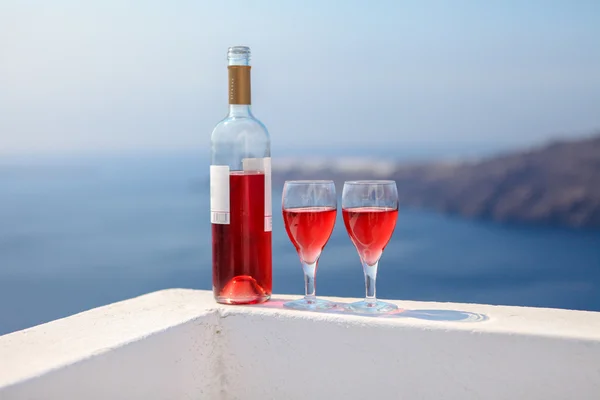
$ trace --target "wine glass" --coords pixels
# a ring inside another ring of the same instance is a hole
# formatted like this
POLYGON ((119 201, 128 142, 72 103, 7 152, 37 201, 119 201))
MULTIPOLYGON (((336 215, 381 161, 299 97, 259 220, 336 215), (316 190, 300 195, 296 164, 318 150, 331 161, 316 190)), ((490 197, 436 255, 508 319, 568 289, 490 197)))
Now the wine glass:
POLYGON ((384 313, 398 309, 396 305, 376 300, 376 279, 379 260, 394 231, 397 219, 398 209, 398 197, 396 183, 392 181, 374 180, 371 181, 348 181, 344 183, 342 198, 342 211, 344 223, 349 236, 357 250, 362 264, 365 278, 366 294, 365 300, 348 305, 348 309, 361 313, 384 313))
POLYGON ((337 213, 337 201, 334 182, 329 180, 285 181, 282 198, 282 210, 286 231, 297 251, 303 268, 305 284, 305 295, 303 299, 288 302, 283 305, 288 308, 308 310, 322 310, 336 307, 335 303, 325 300, 317 299, 315 295, 315 277, 318 261, 322 251, 329 239, 334 227, 337 213))

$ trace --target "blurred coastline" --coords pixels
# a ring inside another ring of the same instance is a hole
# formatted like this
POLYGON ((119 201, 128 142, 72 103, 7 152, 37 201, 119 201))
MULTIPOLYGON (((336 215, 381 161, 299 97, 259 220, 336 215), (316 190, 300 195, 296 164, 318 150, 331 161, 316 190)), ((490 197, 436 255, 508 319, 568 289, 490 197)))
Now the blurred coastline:
POLYGON ((273 166, 274 185, 282 185, 285 180, 314 178, 325 176, 336 181, 339 188, 345 180, 360 179, 392 179, 397 182, 401 205, 420 208, 472 218, 488 219, 492 221, 600 229, 600 133, 579 140, 559 141, 523 151, 515 151, 474 159, 455 159, 401 162, 380 157, 368 158, 328 158, 275 160, 273 166))

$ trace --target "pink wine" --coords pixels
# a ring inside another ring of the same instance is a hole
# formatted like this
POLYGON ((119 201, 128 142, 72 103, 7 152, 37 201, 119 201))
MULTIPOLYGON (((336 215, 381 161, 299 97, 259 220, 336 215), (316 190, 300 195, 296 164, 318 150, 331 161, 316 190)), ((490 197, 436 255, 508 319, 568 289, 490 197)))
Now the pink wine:
POLYGON ((266 128, 251 112, 250 49, 244 46, 233 46, 228 49, 228 71, 229 111, 226 117, 217 124, 211 133, 210 198, 212 232, 213 293, 217 302, 231 304, 249 304, 267 301, 272 294, 272 279, 271 242, 272 220, 270 136, 266 128))
POLYGON ((292 208, 283 210, 283 216, 286 230, 300 257, 303 262, 311 264, 316 261, 330 237, 335 223, 337 209, 330 207, 304 207, 302 208, 292 208))
POLYGON ((386 207, 356 207, 342 210, 344 222, 348 233, 358 252, 362 260, 368 265, 374 265, 379 259, 382 253, 389 241, 395 228, 398 212, 398 210, 386 207))
POLYGON ((213 288, 217 300, 227 303, 236 304, 249 304, 264 301, 265 296, 270 296, 272 287, 271 231, 265 231, 265 174, 261 172, 247 172, 238 171, 230 173, 229 179, 230 201, 229 224, 212 223, 213 281, 213 288))

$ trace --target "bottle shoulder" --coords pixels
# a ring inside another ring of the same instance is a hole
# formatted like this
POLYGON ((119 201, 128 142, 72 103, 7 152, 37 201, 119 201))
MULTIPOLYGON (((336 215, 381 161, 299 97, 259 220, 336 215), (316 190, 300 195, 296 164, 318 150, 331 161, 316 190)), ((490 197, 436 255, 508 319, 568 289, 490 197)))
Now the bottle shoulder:
POLYGON ((269 138, 269 134, 265 125, 259 120, 252 116, 227 116, 216 125, 213 130, 211 136, 212 140, 218 139, 224 139, 228 137, 234 138, 240 135, 244 136, 248 135, 255 136, 264 136, 265 138, 269 138))

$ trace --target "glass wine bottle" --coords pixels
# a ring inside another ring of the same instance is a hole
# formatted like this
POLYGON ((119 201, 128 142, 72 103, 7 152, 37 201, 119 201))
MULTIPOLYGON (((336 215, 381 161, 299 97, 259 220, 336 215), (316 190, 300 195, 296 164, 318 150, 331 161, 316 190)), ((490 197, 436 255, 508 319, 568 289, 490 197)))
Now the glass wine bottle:
POLYGON ((210 195, 212 241, 213 292, 217 302, 231 304, 248 304, 264 302, 270 298, 272 290, 272 250, 271 239, 272 221, 270 137, 264 125, 254 117, 251 111, 250 58, 250 48, 243 46, 235 46, 228 49, 229 101, 229 113, 214 129, 211 138, 210 195))

